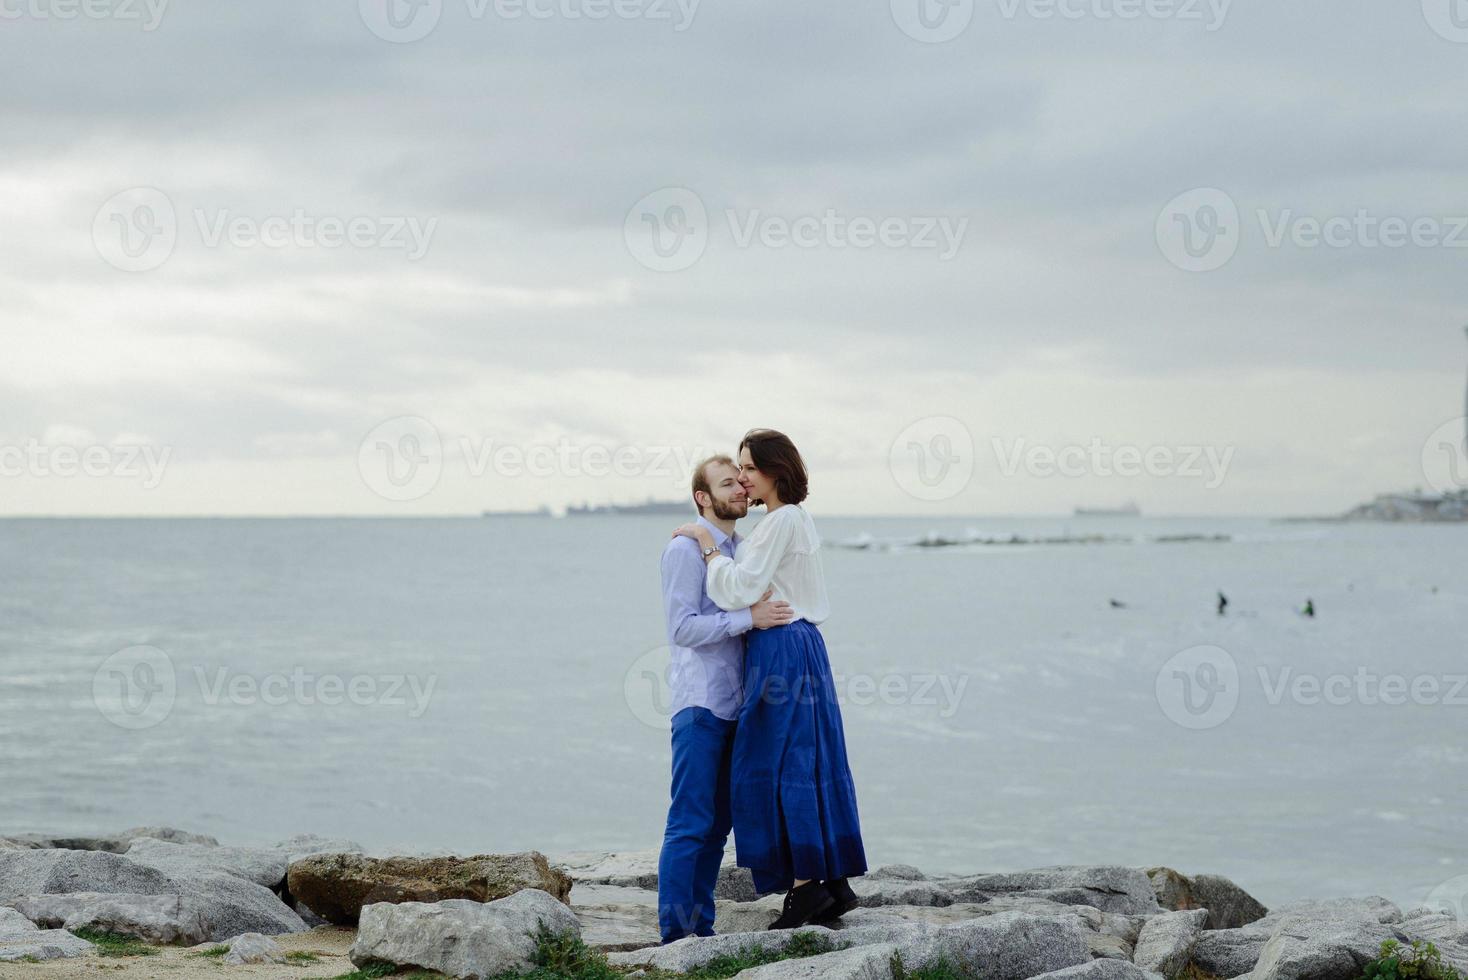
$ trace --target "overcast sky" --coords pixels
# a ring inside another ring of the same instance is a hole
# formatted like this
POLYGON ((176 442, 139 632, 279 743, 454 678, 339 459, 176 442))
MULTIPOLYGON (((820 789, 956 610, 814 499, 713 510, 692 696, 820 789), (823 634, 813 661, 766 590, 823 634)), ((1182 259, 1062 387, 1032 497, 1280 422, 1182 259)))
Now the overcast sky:
POLYGON ((811 508, 827 513, 1043 513, 1134 499, 1152 513, 1272 514, 1337 512, 1376 492, 1450 481, 1445 445, 1460 439, 1468 345, 1467 4, 1457 0, 1210 0, 875 0, 807 5, 750 0, 250 0, 0 0, 0 514, 430 514, 680 495, 693 456, 732 449, 749 426, 781 427, 804 449, 813 471, 811 508))

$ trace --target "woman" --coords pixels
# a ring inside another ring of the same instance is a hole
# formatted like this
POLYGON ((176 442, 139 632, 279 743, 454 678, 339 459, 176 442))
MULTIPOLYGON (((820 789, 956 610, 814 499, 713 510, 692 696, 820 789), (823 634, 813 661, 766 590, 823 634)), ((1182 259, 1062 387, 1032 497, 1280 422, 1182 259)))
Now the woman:
POLYGON ((744 699, 738 718, 731 764, 731 804, 738 865, 751 869, 758 893, 787 890, 784 907, 772 930, 831 921, 858 905, 847 878, 867 872, 854 788, 848 764, 842 722, 826 649, 817 625, 828 617, 828 606, 817 533, 802 504, 809 484, 803 461, 789 437, 769 429, 747 432, 739 447, 740 479, 752 503, 764 502, 768 514, 738 546, 735 560, 721 554, 706 527, 688 523, 674 533, 698 540, 706 559, 708 596, 724 610, 745 609, 773 588, 773 598, 788 602, 796 617, 793 623, 748 633, 743 670, 744 699))

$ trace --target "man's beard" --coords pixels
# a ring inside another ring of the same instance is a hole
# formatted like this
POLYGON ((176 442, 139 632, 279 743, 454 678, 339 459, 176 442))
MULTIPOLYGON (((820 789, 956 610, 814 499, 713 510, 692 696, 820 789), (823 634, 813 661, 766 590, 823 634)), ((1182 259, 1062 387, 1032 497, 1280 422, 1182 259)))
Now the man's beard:
POLYGON ((747 515, 748 503, 738 506, 732 502, 727 503, 715 498, 712 503, 712 509, 716 518, 722 520, 737 520, 747 515))

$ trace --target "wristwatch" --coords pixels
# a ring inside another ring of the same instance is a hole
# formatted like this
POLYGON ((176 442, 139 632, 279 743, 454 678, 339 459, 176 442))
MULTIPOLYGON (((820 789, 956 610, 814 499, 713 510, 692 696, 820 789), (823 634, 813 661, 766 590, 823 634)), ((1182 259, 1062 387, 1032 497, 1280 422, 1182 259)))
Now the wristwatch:
POLYGON ((713 556, 719 552, 717 545, 702 549, 702 554, 705 561, 708 561, 713 556))

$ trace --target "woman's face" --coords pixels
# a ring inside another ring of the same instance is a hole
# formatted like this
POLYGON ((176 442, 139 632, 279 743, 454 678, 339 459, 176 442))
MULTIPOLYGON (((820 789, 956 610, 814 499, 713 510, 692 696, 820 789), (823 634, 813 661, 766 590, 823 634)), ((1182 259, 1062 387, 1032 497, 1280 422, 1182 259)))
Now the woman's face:
POLYGON ((758 501, 767 502, 778 499, 775 489, 774 481, 758 469, 753 460, 750 450, 746 445, 740 452, 740 483, 744 487, 751 502, 758 501))

